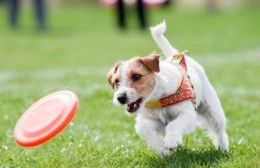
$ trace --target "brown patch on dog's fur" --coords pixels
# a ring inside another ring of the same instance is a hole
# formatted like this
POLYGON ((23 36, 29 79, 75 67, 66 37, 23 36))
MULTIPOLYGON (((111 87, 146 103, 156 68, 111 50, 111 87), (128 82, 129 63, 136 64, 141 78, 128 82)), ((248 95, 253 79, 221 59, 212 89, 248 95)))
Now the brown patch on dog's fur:
POLYGON ((119 63, 116 63, 112 69, 107 73, 107 79, 109 83, 113 89, 116 89, 117 85, 117 82, 115 81, 119 81, 120 74, 119 73, 119 68, 121 64, 121 62, 117 62, 119 63))
POLYGON ((150 55, 140 59, 141 63, 145 65, 146 68, 152 72, 158 72, 160 71, 159 64, 159 57, 161 57, 157 54, 153 54, 151 55, 150 55))
MULTIPOLYGON (((128 81, 130 82, 130 87, 134 88, 138 94, 142 97, 147 97, 155 87, 155 72, 159 71, 159 69, 155 63, 151 63, 150 61, 154 61, 157 62, 159 60, 153 56, 146 56, 148 57, 140 58, 134 58, 131 62, 130 60, 129 66, 127 72, 128 81), (137 81, 133 81, 131 77, 135 74, 141 75, 141 78, 137 81), (148 67, 149 65, 149 69, 148 67)), ((158 64, 159 67, 159 61, 158 64)))

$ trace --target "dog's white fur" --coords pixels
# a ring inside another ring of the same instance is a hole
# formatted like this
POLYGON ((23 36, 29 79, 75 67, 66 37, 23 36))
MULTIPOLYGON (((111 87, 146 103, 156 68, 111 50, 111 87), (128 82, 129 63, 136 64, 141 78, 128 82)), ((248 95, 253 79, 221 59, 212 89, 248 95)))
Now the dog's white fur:
MULTIPOLYGON (((186 56, 187 70, 194 88, 196 96, 196 104, 197 112, 195 109, 191 101, 187 100, 169 107, 160 109, 146 109, 143 102, 140 107, 136 113, 136 126, 135 124, 136 131, 140 137, 146 141, 149 147, 162 156, 168 155, 171 150, 174 150, 182 144, 183 136, 193 131, 199 122, 202 123, 202 127, 206 129, 211 137, 216 148, 221 150, 228 151, 229 149, 228 137, 225 131, 226 127, 226 119, 218 97, 214 89, 210 83, 202 67, 190 57, 186 56)), ((166 58, 165 60, 160 60, 160 72, 156 74, 156 83, 155 87, 148 97, 143 100, 144 103, 149 100, 156 100, 176 92, 182 80, 182 75, 177 64, 174 64, 169 60, 171 55, 172 56, 179 53, 177 49, 173 48, 164 35, 163 35, 166 30, 166 25, 164 21, 160 24, 151 28, 151 33, 153 38, 164 54, 166 58)), ((121 79, 120 86, 114 95, 114 103, 119 104, 116 98, 118 94, 126 91, 130 102, 134 102, 139 97, 133 88, 128 87, 126 75, 126 70, 130 61, 126 61, 121 65, 122 69, 120 72, 121 79)), ((128 111, 127 114, 132 115, 128 111)))

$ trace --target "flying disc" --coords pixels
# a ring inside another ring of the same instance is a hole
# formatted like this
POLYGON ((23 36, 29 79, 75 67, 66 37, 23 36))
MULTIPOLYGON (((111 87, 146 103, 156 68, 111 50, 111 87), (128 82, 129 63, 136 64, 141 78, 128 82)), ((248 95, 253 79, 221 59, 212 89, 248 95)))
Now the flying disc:
POLYGON ((14 134, 15 139, 18 144, 24 147, 34 147, 42 144, 48 141, 53 138, 63 130, 70 122, 76 113, 78 109, 78 98, 73 92, 64 90, 62 91, 58 91, 50 94, 42 98, 35 103, 30 107, 28 109, 20 118, 17 123, 15 127, 14 134))

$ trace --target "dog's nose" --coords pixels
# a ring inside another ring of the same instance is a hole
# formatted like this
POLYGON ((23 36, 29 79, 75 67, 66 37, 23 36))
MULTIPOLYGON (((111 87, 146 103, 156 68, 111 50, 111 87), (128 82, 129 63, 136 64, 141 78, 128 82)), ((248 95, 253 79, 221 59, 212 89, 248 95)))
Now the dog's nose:
POLYGON ((120 95, 117 97, 117 99, 121 104, 125 104, 127 101, 127 97, 125 93, 120 95))

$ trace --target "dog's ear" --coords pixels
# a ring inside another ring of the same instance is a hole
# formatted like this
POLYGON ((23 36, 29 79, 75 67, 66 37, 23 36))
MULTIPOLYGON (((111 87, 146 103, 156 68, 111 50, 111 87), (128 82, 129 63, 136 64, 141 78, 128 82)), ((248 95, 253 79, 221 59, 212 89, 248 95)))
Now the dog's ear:
POLYGON ((141 62, 149 71, 154 72, 158 72, 160 71, 159 64, 159 58, 160 58, 159 54, 151 54, 151 55, 144 57, 140 59, 141 62))
POLYGON ((113 81, 112 78, 113 80, 113 75, 117 73, 118 69, 121 64, 121 62, 117 62, 112 69, 108 72, 106 77, 107 77, 108 82, 112 87, 113 89, 113 81))
POLYGON ((112 76, 113 74, 111 69, 107 74, 107 77, 106 75, 108 83, 112 86, 112 76))

